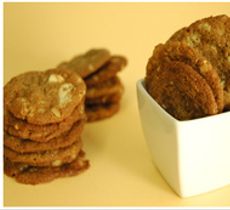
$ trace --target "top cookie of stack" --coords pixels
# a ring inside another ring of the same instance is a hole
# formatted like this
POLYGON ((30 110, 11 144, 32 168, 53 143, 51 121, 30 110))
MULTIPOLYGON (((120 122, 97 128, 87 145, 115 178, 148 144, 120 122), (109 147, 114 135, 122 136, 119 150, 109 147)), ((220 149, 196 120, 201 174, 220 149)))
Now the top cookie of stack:
POLYGON ((57 177, 75 175, 89 167, 89 163, 83 159, 81 135, 85 122, 84 102, 85 98, 86 88, 84 81, 74 72, 70 70, 53 69, 42 72, 37 71, 24 73, 11 79, 4 87, 4 172, 9 176, 15 177, 18 182, 29 184, 36 184, 50 181, 57 177))
POLYGON ((206 18, 199 20, 187 27, 185 27, 176 32, 165 44, 160 44, 155 47, 153 54, 148 61, 146 75, 146 89, 150 94, 162 107, 179 120, 187 120, 216 114, 230 109, 230 18, 224 15, 206 18))
POLYGON ((77 56, 72 59, 68 62, 61 63, 58 67, 63 68, 71 69, 77 72, 84 80, 86 84, 87 88, 85 105, 87 117, 88 122, 99 120, 109 117, 115 114, 119 109, 120 101, 124 88, 120 80, 116 74, 123 69, 127 65, 127 61, 125 57, 118 55, 111 55, 107 49, 91 49, 85 53, 77 56))

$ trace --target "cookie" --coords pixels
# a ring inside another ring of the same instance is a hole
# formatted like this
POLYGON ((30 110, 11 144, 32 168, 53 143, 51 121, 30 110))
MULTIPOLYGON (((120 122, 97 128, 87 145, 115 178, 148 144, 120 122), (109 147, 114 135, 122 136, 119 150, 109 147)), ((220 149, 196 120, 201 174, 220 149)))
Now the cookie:
POLYGON ((106 49, 92 49, 86 52, 86 53, 75 57, 68 62, 65 62, 59 65, 58 68, 62 68, 65 69, 65 68, 73 70, 79 74, 83 79, 96 71, 105 64, 109 60, 111 56, 109 51, 106 49))
POLYGON ((5 132, 4 133, 4 145, 11 149, 11 150, 15 151, 19 153, 24 153, 39 152, 57 149, 63 148, 72 145, 75 141, 79 139, 83 129, 84 125, 84 120, 79 120, 81 121, 76 122, 69 131, 64 132, 62 135, 55 138, 45 143, 42 143, 24 139, 21 139, 17 137, 12 136, 5 132))
POLYGON ((85 102, 86 106, 95 105, 105 104, 116 103, 120 101, 122 96, 122 92, 118 92, 116 93, 115 93, 99 97, 95 98, 89 99, 85 102))
POLYGON ((168 61, 170 62, 165 62, 159 66, 147 75, 146 80, 146 88, 149 93, 158 103, 162 107, 169 113, 176 118, 180 120, 188 120, 218 113, 217 105, 212 91, 210 87, 207 83, 205 79, 190 66, 182 62, 174 61, 168 61))
POLYGON ((14 163, 8 160, 9 159, 4 159, 4 170, 5 174, 16 179, 17 182, 27 184, 35 185, 37 184, 49 182, 55 179, 55 178, 62 177, 74 176, 84 171, 89 168, 89 161, 85 160, 84 157, 84 152, 80 151, 76 159, 70 163, 64 164, 58 167, 40 167, 30 166, 23 164, 18 163, 14 163))
POLYGON ((60 149, 50 150, 41 152, 31 153, 19 153, 12 150, 5 146, 4 147, 4 156, 10 160, 12 162, 18 163, 22 163, 34 166, 59 166, 64 163, 68 163, 74 160, 79 152, 82 146, 82 143, 80 139, 74 143, 70 146, 60 149))
POLYGON ((17 118, 25 120, 29 123, 33 124, 42 125, 53 123, 57 123, 62 121, 66 118, 69 117, 77 105, 84 99, 86 88, 84 81, 74 72, 70 70, 53 69, 42 72, 28 72, 15 77, 8 82, 4 88, 4 100, 5 108, 13 114, 17 118))
POLYGON ((56 137, 69 130, 77 120, 84 120, 85 116, 84 105, 84 99, 75 109, 68 118, 64 119, 62 122, 49 124, 45 125, 39 125, 31 124, 27 123, 27 121, 16 118, 9 112, 6 110, 4 110, 4 130, 8 132, 11 135, 24 139, 28 139, 39 142, 46 142, 56 137))
MULTIPOLYGON (((175 33, 168 41, 179 41, 184 42, 193 48, 199 51, 212 65, 216 70, 221 80, 223 86, 226 93, 224 95, 228 97, 228 94, 230 94, 230 34, 230 18, 225 15, 220 15, 218 16, 205 18, 197 21, 187 27, 183 28, 175 33)), ((230 100, 226 99, 224 101, 228 102, 230 100)), ((229 104, 225 104, 225 107, 230 105, 229 104)))
POLYGON ((219 113, 223 111, 224 103, 224 99, 223 88, 221 84, 221 81, 218 75, 216 70, 205 57, 204 57, 196 50, 191 47, 190 47, 185 43, 176 41, 174 42, 169 42, 165 44, 159 44, 155 49, 153 53, 153 55, 149 60, 147 67, 147 74, 153 70, 153 69, 157 69, 161 62, 162 63, 170 61, 179 61, 189 65, 205 79, 211 88, 215 97, 216 102, 218 106, 219 113))
POLYGON ((120 104, 118 103, 111 103, 109 104, 100 104, 96 105, 86 106, 86 110, 87 120, 88 122, 92 122, 100 120, 111 117, 112 116, 118 112, 120 108, 120 104))
POLYGON ((85 78, 84 80, 87 86, 87 87, 101 83, 113 77, 127 65, 127 60, 125 57, 121 56, 112 56, 109 61, 100 68, 94 73, 85 78))
POLYGON ((124 89, 124 88, 120 80, 117 76, 115 76, 104 82, 90 87, 87 89, 86 96, 86 101, 90 99, 92 99, 105 96, 108 95, 120 92, 122 93, 124 89))

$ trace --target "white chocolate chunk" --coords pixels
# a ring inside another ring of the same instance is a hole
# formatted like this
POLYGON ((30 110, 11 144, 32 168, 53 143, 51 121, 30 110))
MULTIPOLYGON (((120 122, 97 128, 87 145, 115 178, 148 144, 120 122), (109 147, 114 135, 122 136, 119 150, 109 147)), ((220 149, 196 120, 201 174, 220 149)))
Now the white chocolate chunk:
POLYGON ((230 56, 228 56, 227 59, 228 62, 230 62, 230 56))
POLYGON ((74 85, 71 83, 65 83, 61 85, 59 89, 58 95, 59 99, 59 105, 60 107, 64 107, 67 103, 71 102, 72 98, 72 93, 71 93, 74 88, 74 85))
POLYGON ((65 80, 61 75, 57 74, 51 74, 48 79, 48 83, 61 83, 65 81, 65 80))
POLYGON ((199 28, 205 30, 209 32, 211 31, 211 27, 206 21, 205 23, 201 23, 199 26, 199 28))
POLYGON ((197 33, 193 33, 192 35, 191 33, 191 36, 186 37, 186 43, 191 47, 192 47, 200 43, 200 38, 198 34, 197 33))

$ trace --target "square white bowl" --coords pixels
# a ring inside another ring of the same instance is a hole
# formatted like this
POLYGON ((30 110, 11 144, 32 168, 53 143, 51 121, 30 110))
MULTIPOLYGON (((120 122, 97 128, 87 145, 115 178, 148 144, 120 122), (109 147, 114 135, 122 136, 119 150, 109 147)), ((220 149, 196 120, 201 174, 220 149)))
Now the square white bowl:
POLYGON ((230 184, 230 112, 188 121, 179 121, 166 112, 148 93, 145 88, 144 79, 137 81, 137 91, 139 110, 143 131, 152 156, 153 161, 160 172, 165 179, 172 188, 179 196, 184 197, 192 196, 213 190, 224 186, 230 184))

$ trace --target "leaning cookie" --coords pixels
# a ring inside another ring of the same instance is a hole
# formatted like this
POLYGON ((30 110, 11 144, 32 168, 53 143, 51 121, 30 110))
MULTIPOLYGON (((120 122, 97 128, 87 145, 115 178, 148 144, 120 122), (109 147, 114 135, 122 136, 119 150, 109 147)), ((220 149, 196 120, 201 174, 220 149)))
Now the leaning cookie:
POLYGON ((55 69, 42 72, 28 72, 15 77, 6 84, 4 88, 4 100, 5 108, 13 114, 17 118, 25 120, 29 123, 41 125, 53 123, 57 123, 62 121, 66 118, 70 116, 73 111, 80 103, 83 99, 85 95, 86 89, 85 83, 79 75, 74 72, 70 70, 55 69))
POLYGON ((189 46, 185 43, 176 41, 172 42, 169 42, 165 44, 160 44, 155 47, 152 57, 149 60, 147 67, 147 74, 151 73, 152 69, 157 69, 160 64, 161 66, 161 63, 172 61, 179 61, 189 65, 190 66, 203 77, 211 88, 215 97, 216 102, 218 106, 219 113, 223 112, 224 103, 224 99, 223 88, 221 84, 221 82, 216 70, 205 57, 204 57, 196 50, 189 46))
POLYGON ((49 182, 55 179, 55 178, 62 177, 74 176, 84 171, 88 168, 89 168, 89 161, 85 160, 84 157, 84 152, 80 151, 76 159, 69 163, 61 165, 62 166, 56 167, 38 167, 26 165, 27 164, 14 163, 5 158, 4 161, 4 170, 5 174, 16 179, 17 182, 27 184, 35 185, 37 184, 49 182))
POLYGON ((43 143, 33 141, 26 139, 21 139, 8 134, 9 133, 4 132, 4 145, 11 149, 11 150, 15 151, 19 153, 23 153, 40 152, 45 151, 58 149, 70 146, 71 145, 80 138, 84 125, 84 120, 80 120, 74 124, 70 130, 70 131, 65 132, 60 136, 54 138, 47 142, 43 143))
POLYGON ((123 56, 112 56, 109 61, 100 68, 94 73, 85 78, 84 80, 88 88, 90 86, 96 85, 105 81, 108 80, 113 77, 127 65, 127 59, 123 56))
POLYGON ((70 69, 76 72, 83 78, 87 77, 88 76, 96 71, 101 67, 109 60, 111 56, 109 51, 105 49, 92 49, 88 51, 85 54, 79 55, 75 57, 68 62, 61 63, 57 68, 70 69))
POLYGON ((24 139, 28 139, 39 142, 47 142, 56 137, 67 131, 72 127, 74 123, 80 120, 85 120, 84 101, 78 105, 70 116, 62 121, 63 122, 49 124, 45 125, 37 125, 28 123, 24 120, 19 119, 14 117, 9 111, 5 110, 4 111, 4 130, 10 134, 11 135, 24 139))
POLYGON ((205 80, 195 71, 188 65, 181 62, 173 62, 169 61, 171 62, 166 62, 148 74, 145 80, 146 84, 146 88, 150 95, 169 113, 176 118, 180 120, 187 120, 202 117, 209 115, 217 114, 218 110, 216 102, 212 91, 210 87, 205 80))
POLYGON ((79 140, 75 142, 70 146, 64 148, 52 150, 44 151, 44 152, 24 153, 19 153, 12 150, 5 146, 4 147, 4 156, 10 160, 11 162, 18 163, 22 163, 34 166, 59 166, 63 164, 64 163, 68 163, 74 160, 79 152, 82 146, 82 143, 80 139, 79 140))
MULTIPOLYGON (((230 18, 225 15, 220 15, 218 16, 205 18, 197 21, 187 27, 183 28, 172 35, 169 41, 178 41, 183 42, 195 49, 199 51, 211 64, 216 70, 221 80, 224 90, 224 95, 229 99, 230 89, 230 29, 230 18)), ((225 103, 225 109, 230 106, 228 99, 224 99, 225 103)))

